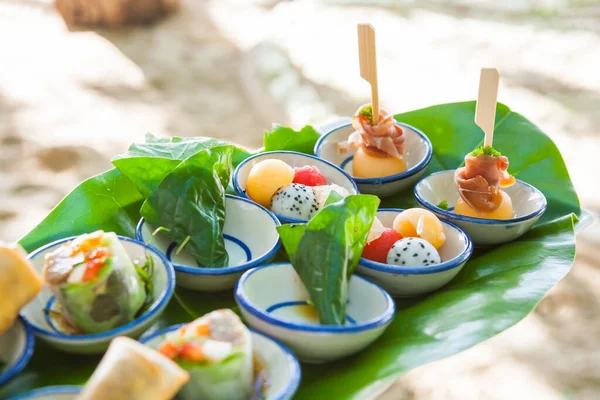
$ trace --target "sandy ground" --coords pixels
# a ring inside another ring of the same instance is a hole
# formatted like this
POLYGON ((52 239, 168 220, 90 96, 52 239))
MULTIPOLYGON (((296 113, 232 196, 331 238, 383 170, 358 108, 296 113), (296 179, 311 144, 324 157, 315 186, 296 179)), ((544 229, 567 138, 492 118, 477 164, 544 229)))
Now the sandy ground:
MULTIPOLYGON (((352 2, 186 1, 180 13, 152 27, 70 32, 53 10, 50 0, 0 1, 0 238, 14 241, 36 224, 79 181, 110 167, 109 159, 148 132, 165 135, 221 137, 252 147, 261 145, 262 131, 275 122, 298 126, 321 122, 334 114, 347 115, 368 98, 368 88, 357 75, 355 23, 369 21, 377 27, 382 104, 395 112, 475 97, 478 71, 482 65, 496 65, 501 71, 500 100, 531 119, 555 140, 562 151, 585 208, 600 211, 600 186, 589 184, 593 162, 600 147, 600 13, 597 5, 582 1, 579 7, 560 8, 570 2, 542 1, 509 2, 515 7, 496 8, 497 2, 452 1, 450 5, 435 1, 399 1, 368 9, 341 4, 352 2)), ((578 240, 578 256, 572 272, 547 296, 530 316, 509 331, 458 355, 417 369, 403 376, 381 399, 517 399, 600 398, 600 276, 597 247, 600 237, 597 226, 584 232, 578 240)))

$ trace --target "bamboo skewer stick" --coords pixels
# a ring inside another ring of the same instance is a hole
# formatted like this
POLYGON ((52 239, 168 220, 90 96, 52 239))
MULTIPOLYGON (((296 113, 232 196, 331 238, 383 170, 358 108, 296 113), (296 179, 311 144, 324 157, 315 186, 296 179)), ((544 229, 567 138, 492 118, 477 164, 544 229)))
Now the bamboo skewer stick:
POLYGON ((493 68, 482 68, 481 71, 478 96, 476 105, 475 118, 475 123, 485 132, 484 146, 492 146, 493 142, 497 98, 498 94, 499 80, 499 73, 497 69, 493 68))
POLYGON ((358 24, 358 37, 359 51, 360 71, 361 77, 371 84, 371 100, 373 120, 373 125, 376 125, 379 121, 379 110, 378 87, 377 74, 376 53, 375 30, 370 24, 358 24))

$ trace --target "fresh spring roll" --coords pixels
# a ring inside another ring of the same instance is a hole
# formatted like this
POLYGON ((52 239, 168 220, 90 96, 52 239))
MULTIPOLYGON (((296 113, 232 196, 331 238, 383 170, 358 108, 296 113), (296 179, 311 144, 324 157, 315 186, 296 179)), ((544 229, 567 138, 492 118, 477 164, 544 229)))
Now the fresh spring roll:
POLYGON ((178 398, 185 400, 201 399, 206 400, 248 400, 251 396, 253 387, 253 366, 251 334, 235 313, 227 309, 212 312, 168 334, 157 350, 174 361, 190 373, 190 381, 180 390, 178 398))
POLYGON ((10 326, 14 323, 22 307, 35 297, 40 292, 42 285, 42 281, 34 267, 27 258, 27 255, 20 245, 9 245, 0 243, 0 335, 6 332, 10 326))
POLYGON ((131 400, 135 399, 152 400, 167 400, 173 398, 181 386, 189 380, 189 374, 170 359, 130 338, 126 337, 118 337, 113 339, 105 355, 76 400, 131 400))
POLYGON ((46 256, 43 274, 45 281, 56 297, 62 308, 63 315, 72 326, 85 333, 99 333, 118 327, 133 320, 145 301, 146 295, 145 287, 132 262, 115 233, 97 232, 80 236, 74 240, 66 243, 46 256))

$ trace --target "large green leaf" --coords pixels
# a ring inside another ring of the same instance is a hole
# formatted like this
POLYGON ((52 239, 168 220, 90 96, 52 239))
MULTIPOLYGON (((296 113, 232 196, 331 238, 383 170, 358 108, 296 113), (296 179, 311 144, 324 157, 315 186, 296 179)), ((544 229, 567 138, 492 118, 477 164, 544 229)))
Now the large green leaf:
MULTIPOLYGON (((570 269, 575 251, 572 213, 580 214, 579 203, 561 156, 553 142, 523 117, 499 104, 497 115, 494 147, 510 158, 512 173, 542 190, 548 200, 548 207, 541 224, 519 240, 485 252, 477 252, 451 284, 423 299, 397 300, 397 316, 381 339, 360 354, 335 363, 317 366, 303 364, 303 381, 296 398, 363 399, 374 393, 395 376, 416 367, 454 354, 485 340, 515 324, 527 315, 543 297, 570 269)), ((70 194, 33 230, 20 241, 29 250, 57 238, 101 228, 132 236, 138 218, 142 197, 128 180, 115 169, 82 183, 70 194)), ((434 157, 428 169, 428 173, 460 166, 465 154, 481 143, 484 134, 474 125, 474 102, 434 106, 396 116, 398 120, 414 125, 429 136, 434 146, 434 157)), ((23 374, 4 390, 15 393, 50 384, 82 384, 89 375, 100 358, 63 355, 39 343, 32 361, 23 374)), ((175 296, 160 321, 161 326, 188 321, 216 308, 227 307, 237 310, 230 291, 220 294, 202 294, 177 288, 175 296)), ((308 150, 316 139, 312 135, 296 147, 295 139, 270 145, 269 149, 308 150)), ((408 191, 383 201, 383 206, 407 207, 415 204, 412 194, 408 191)))
POLYGON ((380 200, 374 195, 352 195, 327 205, 322 209, 306 224, 288 224, 277 228, 284 246, 296 271, 307 289, 322 324, 342 325, 345 321, 349 279, 357 266, 371 226, 375 218, 380 200))

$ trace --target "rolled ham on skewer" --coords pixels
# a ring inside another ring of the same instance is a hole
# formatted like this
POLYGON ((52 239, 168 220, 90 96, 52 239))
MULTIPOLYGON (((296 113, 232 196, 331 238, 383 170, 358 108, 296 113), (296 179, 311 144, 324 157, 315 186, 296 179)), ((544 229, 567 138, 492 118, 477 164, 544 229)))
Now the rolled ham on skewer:
POLYGON ((405 135, 403 129, 397 125, 393 116, 383 109, 380 109, 380 121, 374 126, 372 122, 371 111, 371 105, 364 105, 359 108, 352 121, 352 125, 357 130, 349 137, 348 141, 340 143, 337 150, 341 153, 346 152, 349 148, 356 149, 362 146, 366 147, 370 152, 381 153, 400 159, 404 159, 404 149, 405 135))
POLYGON ((475 152, 465 155, 465 166, 456 170, 455 177, 455 181, 462 199, 473 209, 481 213, 489 213, 498 209, 502 203, 503 199, 500 189, 510 186, 515 183, 515 178, 507 172, 509 164, 508 158, 496 152, 489 154, 475 152))
POLYGON ((124 337, 118 337, 112 341, 105 355, 76 400, 129 400, 133 399, 156 400, 168 400, 173 398, 181 387, 189 380, 189 374, 176 363, 158 352, 147 347, 130 338, 124 337))

